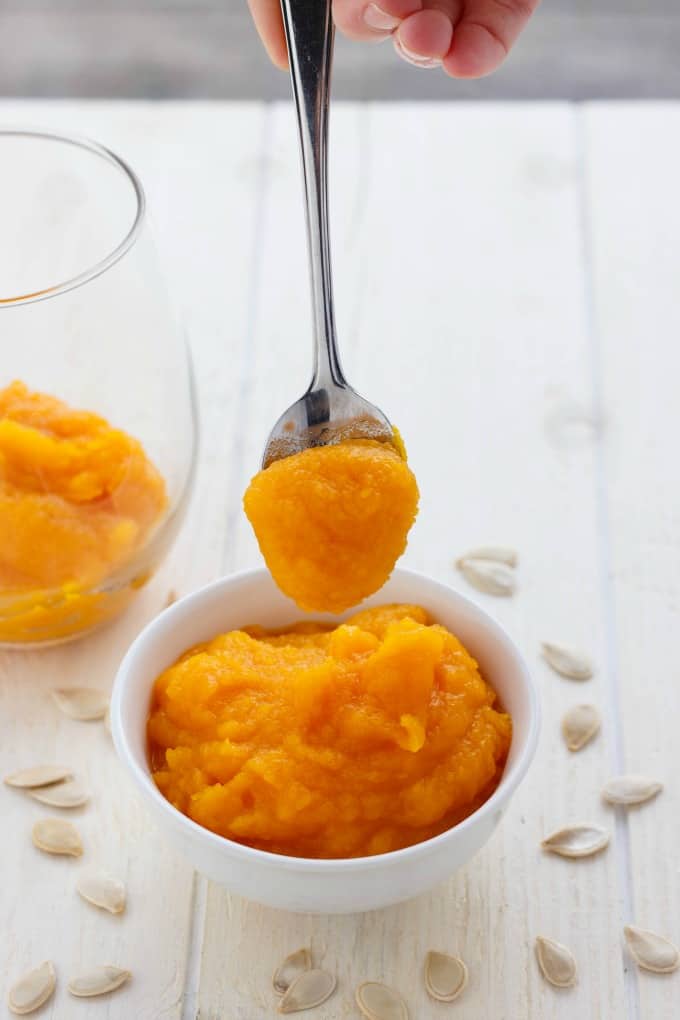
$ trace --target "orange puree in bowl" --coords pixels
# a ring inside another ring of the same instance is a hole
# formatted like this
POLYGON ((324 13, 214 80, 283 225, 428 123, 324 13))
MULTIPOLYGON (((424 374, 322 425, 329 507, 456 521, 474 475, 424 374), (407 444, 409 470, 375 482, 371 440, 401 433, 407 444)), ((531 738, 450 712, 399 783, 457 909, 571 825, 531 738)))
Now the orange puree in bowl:
MULTIPOLYGON (((16 641, 60 637, 75 629, 83 629, 110 614, 101 604, 101 596, 87 591, 110 577, 138 551, 167 507, 165 483, 138 441, 94 413, 74 409, 54 397, 29 390, 23 383, 16 381, 0 391, 0 640, 16 641)), ((120 609, 119 592, 112 598, 120 609)))
POLYGON ((306 623, 271 633, 255 626, 227 633, 188 651, 156 680, 148 725, 151 766, 159 790, 181 811, 210 830, 256 848, 302 857, 331 858, 371 855, 402 848, 442 832, 473 812, 498 785, 511 739, 511 719, 495 705, 496 696, 459 640, 443 627, 430 623, 424 610, 416 606, 394 605, 364 610, 337 627, 306 623))
POLYGON ((383 585, 406 546, 407 535, 417 513, 418 490, 415 478, 405 461, 392 447, 373 441, 347 441, 333 446, 311 448, 273 463, 253 478, 244 498, 244 508, 255 532, 262 553, 277 585, 304 610, 338 612, 358 603, 383 585))

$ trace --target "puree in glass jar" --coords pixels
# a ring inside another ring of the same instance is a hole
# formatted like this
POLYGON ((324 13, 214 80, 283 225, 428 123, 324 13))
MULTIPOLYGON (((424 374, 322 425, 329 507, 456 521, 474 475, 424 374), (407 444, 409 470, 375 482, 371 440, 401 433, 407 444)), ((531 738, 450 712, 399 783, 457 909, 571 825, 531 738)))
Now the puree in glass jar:
MULTIPOLYGON (((88 591, 129 561, 145 542, 167 508, 166 484, 138 441, 92 412, 74 409, 53 396, 29 390, 25 384, 17 380, 0 391, 0 599, 1 603, 0 640, 17 641, 65 636, 74 620, 79 630, 100 621, 113 607, 101 605, 101 596, 88 591)), ((116 610, 120 608, 120 593, 114 593, 111 600, 116 610)))
POLYGON ((336 627, 304 622, 276 632, 253 626, 231 631, 188 651, 155 681, 148 726, 150 762, 155 782, 164 796, 191 819, 222 836, 264 850, 301 857, 334 858, 373 855, 412 845, 440 833, 469 815, 490 796, 500 779, 511 741, 511 718, 497 706, 496 695, 480 673, 477 663, 453 634, 431 622, 423 608, 407 605, 387 605, 360 612, 336 627))
POLYGON ((385 583, 406 546, 408 532, 416 516, 419 495, 415 477, 404 459, 392 446, 369 440, 345 441, 337 445, 311 448, 275 462, 254 477, 244 496, 244 508, 256 534, 262 554, 278 587, 302 608, 309 611, 340 612, 362 601, 385 583))

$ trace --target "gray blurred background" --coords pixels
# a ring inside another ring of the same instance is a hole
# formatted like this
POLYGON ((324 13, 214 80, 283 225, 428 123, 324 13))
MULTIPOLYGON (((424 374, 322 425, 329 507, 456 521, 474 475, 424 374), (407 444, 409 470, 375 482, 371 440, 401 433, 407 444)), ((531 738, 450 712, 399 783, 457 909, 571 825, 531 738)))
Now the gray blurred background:
MULTIPOLYGON (((245 0, 0 0, 0 96, 30 97, 275 99, 290 95, 287 77, 269 66, 251 24, 245 0)), ((545 0, 505 67, 490 78, 475 82, 453 82, 441 73, 414 69, 395 57, 390 43, 370 47, 338 40, 333 95, 347 99, 491 99, 680 98, 680 0, 545 0)))

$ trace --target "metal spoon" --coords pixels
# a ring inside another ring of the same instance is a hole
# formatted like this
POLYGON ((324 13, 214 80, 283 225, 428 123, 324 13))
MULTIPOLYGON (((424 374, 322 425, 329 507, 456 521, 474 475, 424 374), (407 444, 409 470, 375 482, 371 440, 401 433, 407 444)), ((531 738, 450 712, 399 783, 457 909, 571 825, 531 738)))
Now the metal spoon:
POLYGON ((309 447, 334 444, 346 439, 367 438, 395 445, 392 426, 380 410, 360 396, 346 381, 341 367, 336 340, 330 258, 327 187, 327 134, 330 76, 334 34, 330 0, 282 0, 284 18, 299 129, 306 198, 306 211, 314 317, 314 371, 309 390, 279 418, 270 434, 263 455, 263 467, 309 447))

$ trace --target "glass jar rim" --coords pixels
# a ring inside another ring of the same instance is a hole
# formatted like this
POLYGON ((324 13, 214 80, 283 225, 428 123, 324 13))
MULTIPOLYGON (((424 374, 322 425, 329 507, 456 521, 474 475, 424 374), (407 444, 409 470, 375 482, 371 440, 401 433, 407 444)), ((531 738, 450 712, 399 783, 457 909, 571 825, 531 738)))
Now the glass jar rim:
POLYGON ((70 292, 93 280, 111 268, 132 248, 139 236, 146 216, 146 196, 141 180, 129 164, 109 148, 87 137, 54 131, 50 129, 21 127, 0 127, 0 139, 11 137, 42 140, 70 145, 97 156, 120 171, 131 185, 135 196, 136 210, 131 226, 118 245, 102 258, 74 276, 36 292, 7 298, 0 297, 0 309, 39 302, 70 292))

